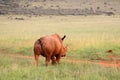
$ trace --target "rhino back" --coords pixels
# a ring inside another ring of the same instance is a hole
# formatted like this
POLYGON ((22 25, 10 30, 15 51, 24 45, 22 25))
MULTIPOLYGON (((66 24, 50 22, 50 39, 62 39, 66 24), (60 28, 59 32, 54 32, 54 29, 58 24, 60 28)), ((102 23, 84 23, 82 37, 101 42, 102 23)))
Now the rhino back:
POLYGON ((51 36, 47 36, 40 38, 43 51, 45 52, 43 53, 51 54, 49 53, 56 54, 57 54, 61 51, 62 43, 60 40, 59 36, 55 35, 57 36, 53 35, 51 36))

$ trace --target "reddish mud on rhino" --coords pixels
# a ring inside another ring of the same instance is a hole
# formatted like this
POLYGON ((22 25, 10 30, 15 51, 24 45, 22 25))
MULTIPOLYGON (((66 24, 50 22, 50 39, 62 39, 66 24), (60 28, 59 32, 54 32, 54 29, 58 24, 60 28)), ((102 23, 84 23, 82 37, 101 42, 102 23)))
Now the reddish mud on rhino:
POLYGON ((67 47, 66 48, 63 44, 63 40, 67 37, 66 36, 65 34, 62 38, 57 34, 52 34, 54 35, 50 35, 44 36, 39 39, 35 41, 34 46, 34 54, 37 67, 38 65, 39 55, 41 55, 45 57, 46 59, 46 66, 48 66, 50 62, 50 60, 52 60, 52 64, 60 63, 59 62, 61 57, 64 57, 66 55, 67 47))

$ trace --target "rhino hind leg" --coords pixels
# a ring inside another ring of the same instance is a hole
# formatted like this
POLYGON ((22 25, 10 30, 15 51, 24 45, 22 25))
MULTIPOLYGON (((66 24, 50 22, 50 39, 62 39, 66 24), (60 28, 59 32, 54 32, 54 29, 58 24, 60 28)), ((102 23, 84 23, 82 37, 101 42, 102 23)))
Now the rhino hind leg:
POLYGON ((46 66, 48 66, 50 62, 50 58, 51 60, 50 56, 47 56, 46 59, 46 66))
POLYGON ((39 56, 39 54, 35 54, 34 56, 35 56, 36 65, 38 66, 39 56))

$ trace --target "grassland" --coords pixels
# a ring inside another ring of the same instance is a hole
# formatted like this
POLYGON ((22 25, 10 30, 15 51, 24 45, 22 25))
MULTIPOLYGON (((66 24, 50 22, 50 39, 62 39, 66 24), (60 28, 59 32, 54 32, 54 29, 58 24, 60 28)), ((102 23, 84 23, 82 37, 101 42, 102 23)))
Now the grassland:
MULTIPOLYGON (((45 16, 35 17, 20 16, 16 15, 16 16, 12 16, 8 15, 10 16, 0 16, 0 80, 53 80, 94 80, 119 80, 120 78, 120 68, 112 67, 105 67, 100 65, 87 63, 82 63, 78 64, 74 63, 70 63, 63 61, 62 60, 60 64, 54 66, 50 65, 49 67, 45 67, 44 62, 44 58, 40 57, 40 65, 37 69, 34 65, 34 60, 30 59, 24 59, 12 57, 11 55, 33 56, 33 45, 35 40, 44 35, 46 35, 56 33, 60 34, 62 37, 65 33, 67 37, 64 43, 64 44, 68 46, 68 50, 67 55, 70 59, 76 59, 81 60, 85 59, 90 60, 95 60, 102 59, 107 60, 109 59, 105 57, 110 54, 106 52, 109 50, 113 51, 112 55, 119 56, 120 56, 120 16, 45 16), (24 18, 24 20, 16 20, 16 17, 19 18, 24 18)), ((65 60, 66 58, 62 59, 65 60)))

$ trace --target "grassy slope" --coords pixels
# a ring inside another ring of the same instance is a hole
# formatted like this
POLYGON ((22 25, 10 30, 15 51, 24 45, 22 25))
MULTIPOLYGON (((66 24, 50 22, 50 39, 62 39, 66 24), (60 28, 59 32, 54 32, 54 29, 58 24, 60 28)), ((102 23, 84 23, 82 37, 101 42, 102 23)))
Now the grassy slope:
POLYGON ((71 57, 71 59, 95 59, 99 58, 93 55, 96 54, 100 57, 103 57, 108 54, 106 51, 111 49, 115 55, 120 55, 119 53, 120 49, 120 26, 120 20, 119 16, 110 16, 112 17, 104 16, 87 16, 89 17, 81 16, 54 16, 48 17, 50 16, 44 16, 35 18, 35 17, 30 18, 25 16, 12 16, 11 19, 8 19, 8 16, 0 16, 0 56, 0 80, 21 80, 21 79, 25 80, 29 79, 30 80, 39 80, 41 79, 46 80, 50 79, 55 80, 80 80, 78 79, 85 80, 94 80, 92 79, 101 80, 117 80, 119 79, 120 69, 114 67, 108 68, 101 66, 87 63, 83 64, 83 63, 79 64, 69 63, 62 61, 61 64, 54 66, 50 66, 46 68, 44 65, 44 58, 40 59, 40 66, 36 69, 33 64, 35 60, 25 59, 13 58, 8 55, 14 54, 25 55, 33 55, 33 47, 34 41, 40 37, 41 36, 49 34, 56 33, 60 34, 61 36, 65 34, 67 35, 67 37, 64 43, 68 46, 68 50, 67 55, 71 57), (15 20, 13 19, 17 17, 21 17, 25 19, 26 20, 15 20))

